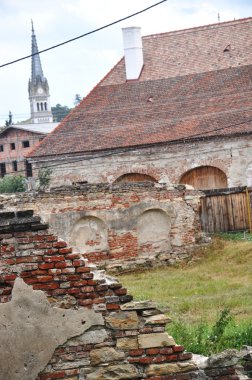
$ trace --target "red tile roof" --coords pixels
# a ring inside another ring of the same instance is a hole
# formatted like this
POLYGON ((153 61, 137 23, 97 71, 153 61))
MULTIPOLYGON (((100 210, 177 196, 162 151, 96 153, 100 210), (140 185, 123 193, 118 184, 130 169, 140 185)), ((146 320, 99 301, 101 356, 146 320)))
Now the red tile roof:
POLYGON ((45 138, 31 156, 35 157, 68 154, 130 147, 168 142, 195 137, 204 137, 233 135, 252 132, 252 98, 251 94, 252 82, 252 18, 173 32, 143 37, 144 68, 138 81, 125 82, 124 60, 120 61, 111 71, 51 134, 45 138))

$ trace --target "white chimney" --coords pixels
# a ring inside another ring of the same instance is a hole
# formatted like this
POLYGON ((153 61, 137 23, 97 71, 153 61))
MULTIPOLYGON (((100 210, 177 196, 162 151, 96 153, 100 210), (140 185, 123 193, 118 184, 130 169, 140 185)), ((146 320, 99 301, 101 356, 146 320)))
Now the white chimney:
POLYGON ((142 49, 141 28, 139 27, 129 27, 125 28, 122 28, 123 34, 123 39, 125 58, 126 78, 127 80, 138 79, 141 73, 143 65, 143 53, 142 49))

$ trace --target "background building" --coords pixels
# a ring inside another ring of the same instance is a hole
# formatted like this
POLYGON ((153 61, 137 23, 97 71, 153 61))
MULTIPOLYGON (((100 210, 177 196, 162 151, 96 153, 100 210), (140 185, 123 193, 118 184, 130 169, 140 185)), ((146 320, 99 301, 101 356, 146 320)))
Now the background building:
POLYGON ((219 188, 252 184, 252 98, 251 93, 252 81, 252 18, 238 20, 160 34, 141 37, 139 28, 125 28, 123 32, 125 55, 80 104, 65 118, 57 129, 32 152, 30 156, 36 168, 47 163, 61 164, 54 167, 51 186, 86 181, 91 183, 137 181, 147 180, 170 183, 186 183, 200 189, 219 188))

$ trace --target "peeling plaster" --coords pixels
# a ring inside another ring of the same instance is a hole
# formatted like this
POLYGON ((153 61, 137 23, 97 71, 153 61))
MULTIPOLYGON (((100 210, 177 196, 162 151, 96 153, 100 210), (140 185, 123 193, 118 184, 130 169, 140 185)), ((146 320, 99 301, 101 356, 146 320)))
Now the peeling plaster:
POLYGON ((42 371, 51 358, 56 348, 64 343, 69 339, 82 334, 92 326, 97 325, 104 325, 104 321, 102 315, 86 308, 80 308, 79 310, 63 309, 52 307, 48 301, 45 294, 41 291, 35 290, 30 286, 26 285, 22 279, 18 278, 15 281, 12 293, 12 300, 4 304, 0 304, 0 345, 1 349, 0 362, 0 380, 35 380, 40 371, 42 371))

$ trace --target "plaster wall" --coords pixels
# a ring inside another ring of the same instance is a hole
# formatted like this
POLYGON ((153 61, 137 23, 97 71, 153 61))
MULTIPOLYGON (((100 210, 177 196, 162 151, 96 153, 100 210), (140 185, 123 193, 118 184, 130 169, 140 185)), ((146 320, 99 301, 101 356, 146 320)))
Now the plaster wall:
POLYGON ((69 185, 75 182, 87 181, 90 183, 98 183, 107 182, 112 183, 121 176, 127 173, 140 173, 149 175, 153 177, 158 181, 175 184, 179 182, 183 174, 192 169, 201 166, 213 166, 220 169, 226 174, 228 182, 228 187, 241 186, 249 184, 252 180, 251 171, 247 169, 251 163, 252 151, 252 139, 249 135, 245 137, 229 138, 180 144, 157 146, 140 149, 136 148, 129 151, 121 152, 117 151, 94 153, 85 156, 81 155, 58 158, 51 157, 46 161, 34 163, 35 170, 41 165, 61 164, 58 166, 53 166, 52 180, 50 185, 52 188, 63 185, 69 185))
POLYGON ((199 208, 201 192, 193 190, 188 190, 183 186, 177 187, 164 184, 144 183, 137 183, 133 184, 115 184, 83 185, 78 187, 63 188, 45 193, 32 193, 0 196, 0 200, 4 208, 11 211, 18 209, 32 209, 43 218, 57 235, 85 254, 89 261, 94 262, 101 267, 105 267, 111 270, 126 270, 140 266, 153 266, 174 263, 188 257, 200 242, 201 234, 199 215, 199 208))
POLYGON ((128 173, 140 173, 149 175, 153 177, 158 181, 175 184, 180 182, 182 175, 193 168, 201 166, 213 166, 220 169, 226 174, 228 182, 228 187, 243 186, 251 183, 252 179, 251 172, 248 168, 252 161, 252 140, 251 136, 246 136, 235 138, 220 138, 213 140, 193 142, 188 143, 148 147, 144 148, 136 148, 124 152, 116 151, 94 153, 85 155, 80 155, 65 157, 50 157, 45 161, 35 162, 34 167, 38 169, 41 164, 54 164, 53 169, 51 187, 69 184, 76 182, 87 181, 90 183, 100 183, 107 182, 112 183, 119 177, 128 173))

